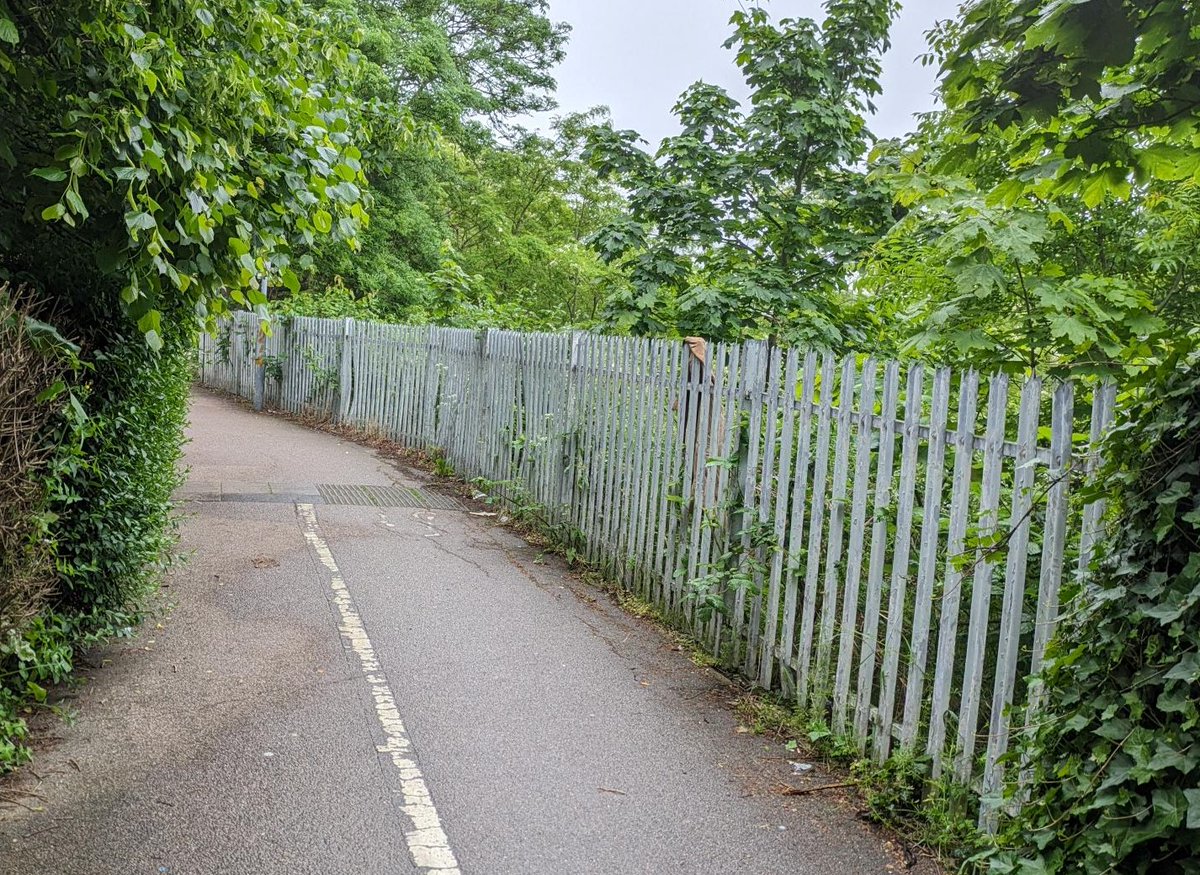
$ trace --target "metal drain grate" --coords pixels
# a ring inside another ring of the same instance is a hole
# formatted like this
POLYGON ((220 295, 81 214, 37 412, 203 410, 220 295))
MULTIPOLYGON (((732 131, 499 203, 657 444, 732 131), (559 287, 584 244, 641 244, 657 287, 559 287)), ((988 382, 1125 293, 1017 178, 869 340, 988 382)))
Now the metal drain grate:
POLYGON ((466 507, 454 497, 436 492, 411 487, 329 484, 316 484, 322 498, 328 505, 421 508, 455 511, 465 511, 466 507))

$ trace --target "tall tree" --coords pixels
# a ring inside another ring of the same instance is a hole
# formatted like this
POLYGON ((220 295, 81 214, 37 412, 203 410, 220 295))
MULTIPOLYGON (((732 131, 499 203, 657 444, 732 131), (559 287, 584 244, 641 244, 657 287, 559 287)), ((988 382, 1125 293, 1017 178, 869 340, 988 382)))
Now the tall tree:
POLYGON ((477 277, 475 303, 490 301, 490 307, 512 314, 505 324, 524 324, 537 328, 596 323, 606 294, 621 283, 619 270, 603 264, 585 240, 623 209, 623 197, 613 184, 600 180, 581 155, 586 128, 605 113, 596 111, 567 115, 555 121, 553 138, 526 132, 509 147, 482 150, 474 156, 462 155, 460 178, 446 189, 445 206, 449 219, 451 249, 466 272, 477 277))
POLYGON ((887 200, 859 166, 872 140, 864 119, 879 91, 880 56, 889 46, 887 32, 897 5, 893 0, 829 0, 823 25, 805 18, 772 21, 761 7, 736 12, 731 20, 734 31, 728 42, 751 92, 748 110, 718 87, 698 82, 683 94, 674 110, 684 130, 665 140, 654 156, 639 148, 636 132, 597 129, 589 153, 599 169, 630 191, 628 214, 596 236, 595 245, 605 258, 624 267, 633 286, 612 299, 608 316, 613 327, 640 333, 678 332, 720 337, 775 334, 829 345, 847 341, 837 299, 847 286, 854 261, 891 220, 887 200))
POLYGON ((403 110, 412 120, 412 144, 387 143, 366 153, 365 162, 372 184, 375 220, 363 234, 362 252, 352 254, 337 246, 321 245, 305 284, 318 289, 343 282, 359 296, 374 296, 386 311, 402 313, 425 302, 432 293, 431 278, 441 270, 442 250, 452 234, 445 193, 461 186, 463 165, 498 147, 494 130, 515 115, 552 106, 550 69, 562 58, 568 28, 547 19, 545 0, 326 0, 326 8, 349 15, 362 31, 357 94, 366 103, 403 110))

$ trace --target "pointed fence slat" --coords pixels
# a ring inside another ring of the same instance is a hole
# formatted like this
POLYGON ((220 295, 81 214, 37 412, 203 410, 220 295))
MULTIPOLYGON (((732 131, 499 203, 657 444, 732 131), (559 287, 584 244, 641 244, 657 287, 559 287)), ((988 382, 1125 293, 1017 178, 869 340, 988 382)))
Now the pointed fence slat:
POLYGON ((951 376, 949 368, 939 368, 934 375, 930 417, 930 427, 925 470, 925 489, 921 512, 921 536, 916 589, 914 596, 908 672, 900 745, 903 750, 911 751, 915 744, 921 718, 931 616, 934 603, 934 590, 943 497, 944 463, 947 438, 946 432, 951 376))
POLYGON ((840 733, 845 731, 849 701, 853 654, 857 631, 856 622, 859 615, 862 566, 867 500, 870 481, 870 465, 873 448, 872 429, 876 396, 876 380, 878 367, 875 361, 869 358, 863 362, 857 410, 855 417, 855 464, 849 540, 843 590, 838 654, 832 704, 834 729, 840 733))
POLYGON ((776 643, 779 621, 780 592, 783 576, 785 554, 784 543, 789 505, 795 412, 794 391, 799 360, 797 350, 793 348, 787 354, 782 391, 782 420, 779 453, 779 464, 775 487, 775 503, 773 525, 774 549, 771 562, 766 603, 767 607, 758 675, 759 685, 767 689, 771 688, 777 652, 776 643))
POLYGON ((993 832, 997 823, 998 809, 991 800, 1000 793, 1003 770, 998 760, 1007 752, 1009 737, 1008 709, 1012 702, 1016 679, 1030 531, 1030 517, 1034 509, 1035 458, 1041 396, 1041 381, 1033 377, 1022 386, 1017 435, 1017 453, 1015 457, 1006 560, 1005 579, 1002 601, 989 736, 985 757, 982 786, 985 803, 980 816, 980 827, 993 832))
POLYGON ((994 565, 992 547, 989 541, 997 531, 1009 380, 1006 375, 997 375, 990 381, 988 413, 977 529, 980 546, 976 548, 969 626, 962 686, 962 703, 959 710, 957 773, 960 780, 967 781, 973 772, 977 743, 976 732, 980 702, 983 690, 985 652, 991 603, 994 565))
POLYGON ((835 364, 832 355, 826 355, 821 372, 820 401, 809 519, 809 534, 803 596, 797 672, 797 697, 801 703, 808 703, 810 690, 809 685, 821 555, 826 509, 826 490, 829 462, 829 449, 832 425, 835 376, 835 364))
POLYGON ((861 649, 857 675, 857 684, 854 720, 854 732, 861 749, 866 749, 871 715, 877 657, 877 640, 888 543, 888 512, 891 500, 892 472, 894 458, 899 364, 889 361, 884 370, 882 417, 879 429, 879 446, 875 482, 875 493, 866 600, 863 616, 861 649))
POLYGON ((833 476, 830 498, 828 534, 825 559, 824 581, 813 686, 813 694, 827 699, 831 682, 829 677, 837 619, 838 587, 839 571, 845 568, 842 553, 847 512, 846 499, 851 431, 853 420, 855 391, 858 373, 855 358, 848 355, 844 361, 839 386, 839 406, 836 421, 837 433, 833 464, 833 476))
POLYGON ((882 761, 889 755, 893 736, 892 725, 898 676, 900 672, 901 639, 907 616, 905 611, 907 590, 910 573, 909 561, 917 470, 917 456, 920 442, 918 432, 922 412, 924 370, 919 364, 909 369, 905 401, 905 416, 902 437, 901 464, 898 485, 898 505, 892 564, 892 573, 885 638, 881 669, 881 679, 874 750, 876 759, 882 761))

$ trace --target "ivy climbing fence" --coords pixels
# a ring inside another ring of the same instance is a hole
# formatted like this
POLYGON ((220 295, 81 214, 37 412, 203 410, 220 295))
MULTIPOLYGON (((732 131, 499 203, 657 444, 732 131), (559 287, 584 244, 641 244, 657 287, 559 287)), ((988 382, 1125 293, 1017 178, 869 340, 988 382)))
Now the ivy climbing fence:
POLYGON ((880 761, 899 751, 927 758, 934 775, 978 792, 982 827, 994 826, 1013 735, 1036 723, 1041 699, 1035 675, 1058 620, 1070 608, 1102 524, 1104 500, 1088 502, 1078 485, 1096 464, 1099 440, 1113 417, 1113 385, 1029 380, 776 347, 760 342, 712 345, 587 334, 541 334, 406 326, 297 317, 277 323, 265 335, 256 316, 239 314, 201 342, 202 382, 252 399, 259 371, 261 403, 329 419, 441 454, 453 469, 515 509, 535 515, 584 556, 693 633, 719 659, 762 687, 783 691, 812 717, 880 761))

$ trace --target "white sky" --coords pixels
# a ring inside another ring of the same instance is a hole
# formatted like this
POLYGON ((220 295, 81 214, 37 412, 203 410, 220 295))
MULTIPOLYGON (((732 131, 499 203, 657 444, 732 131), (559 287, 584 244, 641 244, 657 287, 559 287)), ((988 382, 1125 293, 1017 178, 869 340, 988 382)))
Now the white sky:
MULTIPOLYGON (((611 108, 615 127, 635 129, 653 145, 679 129, 670 111, 680 93, 698 79, 722 86, 740 100, 747 94, 731 52, 721 47, 730 34, 729 17, 740 4, 735 0, 549 0, 550 16, 573 26, 566 59, 557 70, 559 113, 583 110, 603 104, 611 108)), ((936 20, 953 17, 959 0, 905 0, 891 31, 892 48, 884 59, 883 94, 875 101, 879 111, 869 127, 879 137, 899 136, 914 128, 913 115, 934 107, 935 68, 921 66, 916 58, 926 50, 924 34, 936 20)), ((774 17, 824 17, 820 0, 768 0, 763 4, 774 17)), ((542 126, 547 118, 538 118, 534 125, 542 126)))

